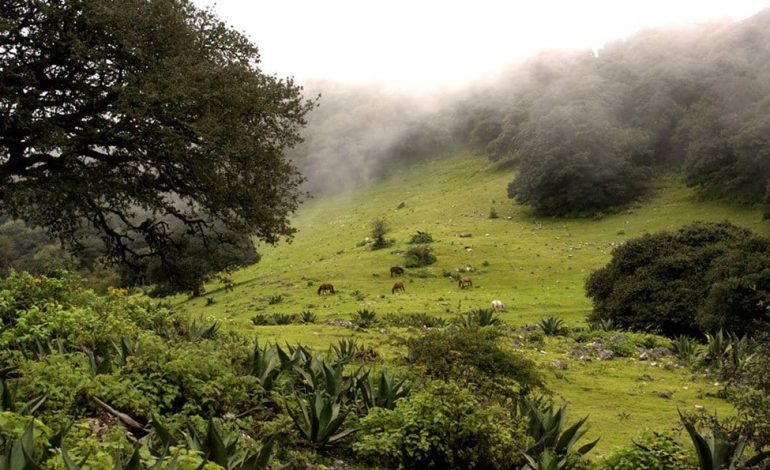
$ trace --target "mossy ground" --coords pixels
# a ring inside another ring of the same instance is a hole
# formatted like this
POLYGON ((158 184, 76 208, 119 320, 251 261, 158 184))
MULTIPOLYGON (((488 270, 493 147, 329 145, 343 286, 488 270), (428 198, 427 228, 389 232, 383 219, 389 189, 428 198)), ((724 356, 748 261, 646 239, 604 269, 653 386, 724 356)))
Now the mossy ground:
MULTIPOLYGON (((501 299, 508 307, 502 318, 511 327, 537 323, 541 318, 555 314, 569 326, 583 326, 592 305, 583 292, 586 275, 608 262, 613 246, 648 232, 675 229, 690 222, 727 220, 763 233, 770 232, 758 209, 698 199, 693 190, 685 187, 676 175, 662 178, 654 194, 641 203, 620 212, 593 219, 560 219, 537 217, 528 209, 510 202, 505 191, 515 172, 504 166, 491 164, 483 157, 459 153, 398 169, 379 181, 306 202, 292 223, 298 230, 293 242, 261 247, 262 262, 234 273, 235 287, 230 293, 217 283, 206 287, 215 304, 207 306, 205 297, 192 299, 174 298, 176 308, 222 319, 265 340, 306 344, 323 349, 341 337, 356 336, 377 349, 387 360, 401 353, 389 340, 389 335, 403 332, 375 328, 364 333, 322 323, 334 317, 346 319, 363 307, 382 315, 421 312, 450 318, 469 309, 488 306, 493 299, 501 299), (432 233, 437 263, 424 268, 408 269, 403 278, 407 293, 393 295, 389 267, 405 264, 398 251, 408 248, 407 240, 418 230, 432 233), (319 315, 317 324, 253 327, 249 319, 257 313, 297 313, 307 309, 319 315), (392 247, 374 251, 363 243, 375 218, 385 218, 392 230, 387 237, 396 240, 392 247), (474 288, 462 291, 447 274, 470 267, 474 288), (321 282, 332 282, 338 294, 320 298, 315 291, 321 282), (281 302, 270 304, 270 296, 281 296, 281 302), (471 238, 459 237, 460 232, 470 232, 471 238), (499 217, 489 218, 492 207, 499 217)), ((542 352, 529 348, 524 352, 542 365, 557 401, 568 403, 572 420, 590 414, 591 436, 602 438, 593 456, 602 455, 617 445, 628 445, 643 429, 666 430, 678 425, 677 408, 690 411, 695 403, 723 415, 731 413, 728 403, 712 396, 721 388, 694 375, 688 369, 663 367, 632 359, 587 362, 568 360, 568 370, 556 371, 549 366, 553 358, 565 360, 570 339, 548 340, 542 352), (660 391, 674 392, 670 400, 657 396, 660 391)))

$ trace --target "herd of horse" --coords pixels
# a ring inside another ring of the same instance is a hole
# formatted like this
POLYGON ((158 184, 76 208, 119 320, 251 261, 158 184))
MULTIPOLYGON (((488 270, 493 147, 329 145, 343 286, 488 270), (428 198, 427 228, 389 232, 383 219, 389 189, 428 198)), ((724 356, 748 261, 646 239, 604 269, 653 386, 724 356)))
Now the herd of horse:
MULTIPOLYGON (((335 295, 336 293, 334 286, 330 283, 323 283, 319 285, 317 292, 318 295, 335 295)), ((458 287, 461 289, 468 289, 473 287, 472 278, 465 276, 458 278, 458 287)), ((493 300, 491 303, 491 309, 494 311, 502 312, 506 310, 502 301, 498 300, 493 300)), ((403 275, 405 271, 403 267, 395 266, 390 268, 390 274, 391 278, 403 275)), ((403 282, 397 281, 393 286, 391 291, 394 295, 396 292, 405 293, 405 286, 403 282)))
MULTIPOLYGON (((317 291, 318 295, 334 295, 335 293, 334 286, 330 283, 324 283, 319 286, 317 291)), ((465 276, 458 279, 458 287, 461 289, 467 289, 473 287, 472 281, 470 277, 465 276)), ((391 278, 403 275, 405 271, 403 267, 395 266, 390 268, 390 274, 391 278)), ((403 282, 398 281, 393 286, 392 291, 393 295, 397 292, 405 293, 405 287, 403 282)))

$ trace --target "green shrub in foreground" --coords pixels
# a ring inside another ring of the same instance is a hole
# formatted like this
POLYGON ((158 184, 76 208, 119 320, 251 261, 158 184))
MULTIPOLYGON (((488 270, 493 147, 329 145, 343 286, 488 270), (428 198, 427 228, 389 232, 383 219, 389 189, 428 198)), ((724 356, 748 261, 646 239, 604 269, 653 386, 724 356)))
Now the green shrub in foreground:
POLYGON ((649 433, 642 436, 642 438, 631 445, 618 450, 608 456, 600 462, 599 468, 603 470, 626 470, 649 469, 684 470, 693 468, 694 463, 688 456, 683 446, 679 441, 668 435, 659 433, 649 433))
POLYGON ((386 468, 477 468, 500 469, 518 468, 522 461, 522 452, 526 449, 528 440, 524 432, 524 424, 511 416, 498 405, 484 405, 469 391, 451 382, 431 382, 426 388, 399 401, 393 410, 380 408, 374 409, 360 423, 361 429, 353 446, 355 452, 360 458, 386 468))

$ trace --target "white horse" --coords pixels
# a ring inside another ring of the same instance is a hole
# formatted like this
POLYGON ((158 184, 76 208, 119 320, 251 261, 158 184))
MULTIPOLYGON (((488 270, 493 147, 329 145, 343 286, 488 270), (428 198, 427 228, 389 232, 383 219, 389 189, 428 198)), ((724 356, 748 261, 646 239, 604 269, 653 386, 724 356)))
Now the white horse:
POLYGON ((506 311, 506 310, 505 306, 501 300, 493 300, 491 303, 491 309, 494 311, 498 312, 502 312, 506 311))

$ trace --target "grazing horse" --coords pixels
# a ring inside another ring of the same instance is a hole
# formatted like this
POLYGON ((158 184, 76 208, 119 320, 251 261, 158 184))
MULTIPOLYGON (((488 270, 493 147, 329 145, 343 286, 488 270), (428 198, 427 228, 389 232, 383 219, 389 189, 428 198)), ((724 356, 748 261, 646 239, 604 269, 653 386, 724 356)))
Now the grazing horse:
POLYGON ((319 295, 332 295, 336 294, 335 290, 333 285, 329 283, 324 283, 319 286, 317 293, 319 295))
POLYGON ((458 282, 458 285, 460 289, 470 288, 473 286, 472 281, 470 277, 461 277, 458 282))
POLYGON ((404 273, 404 268, 397 266, 390 268, 390 275, 391 277, 403 275, 404 273))
POLYGON ((505 312, 506 310, 505 306, 501 300, 493 300, 491 303, 491 310, 497 312, 505 312))
POLYGON ((399 292, 405 293, 405 287, 403 283, 404 282, 396 282, 393 287, 392 289, 392 293, 395 294, 395 292, 399 292))

